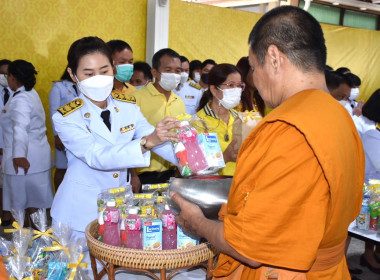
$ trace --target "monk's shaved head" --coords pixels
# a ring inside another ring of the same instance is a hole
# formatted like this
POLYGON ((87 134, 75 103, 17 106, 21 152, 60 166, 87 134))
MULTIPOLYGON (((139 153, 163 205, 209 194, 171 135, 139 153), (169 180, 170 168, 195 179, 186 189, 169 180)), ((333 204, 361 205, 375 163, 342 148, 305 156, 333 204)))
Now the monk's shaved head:
POLYGON ((251 50, 255 54, 260 65, 264 64, 269 45, 275 45, 279 50, 285 54, 293 65, 302 70, 307 72, 317 70, 323 73, 326 62, 326 50, 325 41, 321 27, 317 20, 307 12, 299 8, 291 6, 282 6, 272 10, 267 13, 257 22, 249 36, 249 42, 251 50))

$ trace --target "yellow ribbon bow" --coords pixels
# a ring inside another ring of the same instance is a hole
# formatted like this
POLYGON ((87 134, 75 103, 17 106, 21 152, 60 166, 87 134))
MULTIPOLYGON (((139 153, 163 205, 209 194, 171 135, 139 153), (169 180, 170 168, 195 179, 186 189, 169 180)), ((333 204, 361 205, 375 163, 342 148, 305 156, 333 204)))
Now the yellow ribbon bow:
POLYGON ((70 255, 68 247, 64 247, 59 244, 58 242, 54 241, 52 243, 53 247, 46 247, 42 250, 45 251, 56 251, 63 250, 70 259, 70 255))
POLYGON ((34 240, 42 236, 43 235, 51 238, 55 240, 57 240, 57 238, 56 237, 52 235, 53 231, 54 231, 53 228, 48 229, 47 231, 43 232, 36 230, 32 231, 34 232, 32 233, 36 235, 31 239, 34 240))
POLYGON ((4 232, 7 233, 12 233, 18 230, 22 230, 21 229, 19 225, 15 220, 12 224, 12 226, 15 228, 11 229, 4 229, 4 232))
POLYGON ((87 263, 81 263, 81 262, 85 255, 81 254, 80 255, 77 263, 69 263, 67 267, 70 269, 70 268, 74 269, 72 270, 69 278, 69 280, 73 280, 76 274, 78 266, 79 267, 87 268, 87 263))
POLYGON ((249 119, 249 118, 253 120, 254 119, 259 119, 263 118, 261 116, 257 114, 257 112, 253 110, 251 111, 246 110, 244 113, 246 114, 245 118, 244 119, 244 123, 247 123, 249 119))

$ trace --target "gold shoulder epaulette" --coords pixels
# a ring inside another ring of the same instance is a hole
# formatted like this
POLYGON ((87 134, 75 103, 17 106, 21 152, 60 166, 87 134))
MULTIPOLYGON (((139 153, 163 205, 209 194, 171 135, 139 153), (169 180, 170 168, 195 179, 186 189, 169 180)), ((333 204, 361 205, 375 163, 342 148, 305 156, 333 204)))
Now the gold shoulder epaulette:
POLYGON ((380 132, 380 123, 376 123, 376 127, 380 132))
POLYGON ((112 97, 116 100, 122 101, 125 102, 134 103, 135 105, 136 101, 136 98, 134 96, 121 93, 118 93, 112 92, 112 97))
POLYGON ((78 98, 58 108, 57 111, 61 113, 64 117, 75 111, 84 105, 84 101, 82 99, 78 98))
POLYGON ((192 82, 190 82, 189 85, 199 90, 201 90, 201 87, 198 85, 192 82))

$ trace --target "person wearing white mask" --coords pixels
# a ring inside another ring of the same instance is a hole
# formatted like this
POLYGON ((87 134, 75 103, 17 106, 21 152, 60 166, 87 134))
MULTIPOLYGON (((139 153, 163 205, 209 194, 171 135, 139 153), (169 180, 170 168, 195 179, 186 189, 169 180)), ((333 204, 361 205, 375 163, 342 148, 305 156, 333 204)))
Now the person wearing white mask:
POLYGON ((325 74, 326 84, 331 95, 343 106, 348 110, 349 105, 348 102, 351 92, 352 84, 351 82, 346 76, 335 71, 325 71, 325 74))
POLYGON ((242 90, 246 87, 242 80, 241 75, 236 67, 231 64, 219 64, 212 68, 208 75, 208 79, 209 89, 204 93, 199 105, 197 115, 200 118, 204 121, 204 128, 200 127, 196 127, 197 130, 204 132, 217 133, 221 148, 223 152, 223 156, 227 166, 218 173, 221 175, 234 176, 236 165, 236 159, 238 151, 235 147, 236 140, 232 138, 232 129, 234 120, 237 116, 237 112, 233 108, 237 106, 240 103, 242 90))
POLYGON ((135 62, 134 65, 134 71, 132 76, 130 82, 136 89, 140 89, 144 87, 149 83, 152 81, 153 77, 151 73, 151 68, 149 64, 145 62, 135 62))
POLYGON ((202 95, 201 87, 193 81, 189 80, 189 62, 187 58, 181 55, 181 67, 182 65, 181 79, 180 83, 174 91, 178 95, 181 97, 185 104, 186 109, 186 113, 192 115, 196 114, 198 105, 202 95))
POLYGON ((114 81, 113 92, 118 93, 129 94, 136 90, 134 86, 129 83, 134 71, 134 67, 133 62, 134 61, 132 48, 127 42, 120 40, 112 40, 106 43, 111 50, 112 54, 112 58, 114 62, 114 81))
POLYGON ((201 77, 200 71, 201 73, 201 68, 202 62, 199 60, 192 60, 189 64, 189 76, 193 83, 200 85, 199 84, 200 81, 201 77))
POLYGON ((97 195, 104 189, 121 187, 129 183, 127 177, 128 169, 138 167, 149 166, 151 150, 175 164, 176 161, 170 141, 177 141, 178 135, 168 131, 179 126, 175 118, 166 118, 158 122, 155 128, 145 119, 132 96, 119 93, 111 93, 114 79, 111 53, 105 42, 97 37, 85 37, 74 42, 71 46, 68 53, 68 65, 67 69, 73 82, 75 82, 80 92, 78 98, 59 108, 53 116, 54 127, 66 149, 68 167, 63 180, 55 196, 52 207, 51 214, 54 223, 67 223, 73 228, 76 237, 84 237, 84 231, 86 226, 97 217, 97 195))
MULTIPOLYGON (((158 51, 153 55, 151 72, 154 78, 155 83, 150 83, 145 87, 133 93, 133 95, 136 99, 136 104, 140 107, 141 111, 151 125, 156 125, 163 117, 175 117, 185 113, 185 105, 182 99, 172 91, 180 84, 182 68, 179 54, 170 48, 166 48, 158 51)), ((165 183, 169 178, 174 176, 177 168, 173 165, 152 153, 150 167, 136 169, 140 179, 141 184, 146 184, 165 183)))

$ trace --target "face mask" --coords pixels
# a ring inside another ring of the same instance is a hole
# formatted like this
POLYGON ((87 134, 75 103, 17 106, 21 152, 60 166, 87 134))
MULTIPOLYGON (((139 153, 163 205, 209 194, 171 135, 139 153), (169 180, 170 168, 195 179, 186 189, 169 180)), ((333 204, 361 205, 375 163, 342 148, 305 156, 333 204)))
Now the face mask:
POLYGON ((205 73, 201 75, 201 78, 202 82, 205 82, 203 83, 208 84, 208 73, 205 73))
POLYGON ((116 73, 115 78, 121 82, 125 82, 130 80, 133 74, 133 70, 134 68, 132 64, 123 64, 119 65, 116 65, 117 75, 116 73))
POLYGON ((349 99, 352 100, 356 100, 358 98, 359 94, 359 88, 352 88, 351 91, 349 99))
POLYGON ((345 107, 347 103, 347 101, 345 100, 339 100, 338 102, 343 106, 345 107))
POLYGON ((220 104, 227 109, 231 109, 235 107, 240 103, 241 97, 242 89, 238 87, 238 88, 225 89, 221 89, 219 88, 223 93, 223 98, 220 100, 219 98, 219 104, 220 104))
POLYGON ((165 90, 167 91, 171 91, 175 89, 178 85, 179 84, 181 79, 181 75, 173 73, 161 73, 161 80, 158 82, 161 87, 165 90))
POLYGON ((199 82, 201 78, 200 73, 199 72, 195 72, 194 75, 194 81, 198 83, 199 83, 199 82))
POLYGON ((107 99, 111 92, 113 87, 113 76, 103 75, 99 75, 93 76, 87 79, 83 80, 79 82, 79 81, 76 75, 74 75, 76 79, 78 87, 83 94, 89 98, 95 101, 103 101, 107 99))
POLYGON ((0 74, 0 85, 4 87, 8 87, 8 84, 7 79, 4 74, 0 74))
POLYGON ((183 84, 188 80, 189 74, 185 72, 181 72, 181 76, 180 83, 183 84))
POLYGON ((135 86, 136 89, 140 89, 146 86, 149 82, 148 80, 145 85, 143 85, 135 86))

